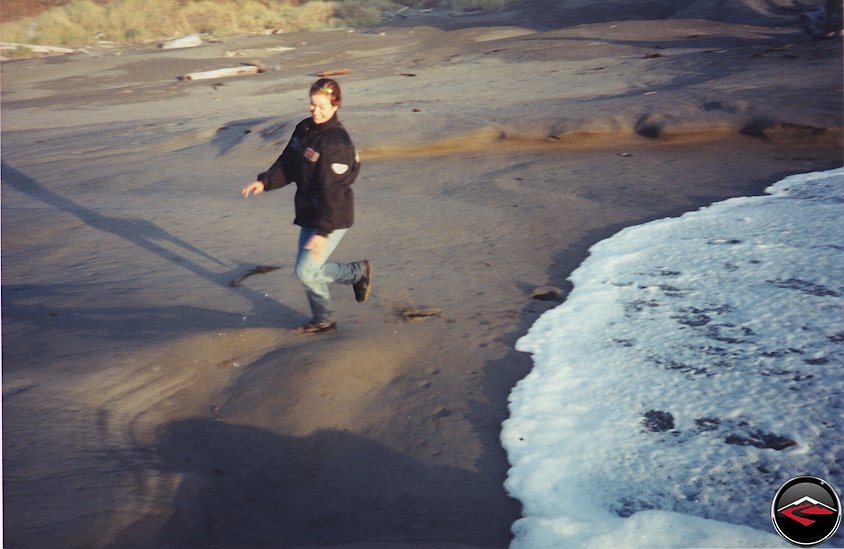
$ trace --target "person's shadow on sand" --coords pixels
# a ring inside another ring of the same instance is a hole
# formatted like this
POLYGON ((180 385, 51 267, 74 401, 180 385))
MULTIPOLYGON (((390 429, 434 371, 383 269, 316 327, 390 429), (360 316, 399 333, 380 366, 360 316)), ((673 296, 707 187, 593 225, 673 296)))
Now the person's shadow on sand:
POLYGON ((138 524, 124 530, 112 547, 197 547, 210 548, 295 547, 363 543, 440 542, 463 543, 481 547, 501 547, 509 542, 510 517, 500 516, 500 528, 489 530, 490 512, 495 519, 495 507, 485 504, 501 495, 488 493, 490 484, 478 479, 476 491, 449 490, 478 476, 478 472, 440 465, 426 465, 373 441, 345 431, 323 430, 306 437, 285 436, 251 426, 231 425, 213 418, 192 418, 167 424, 156 441, 157 461, 166 473, 177 473, 182 480, 173 503, 174 511, 154 538, 138 524), (472 520, 483 515, 484 521, 472 520))
MULTIPOLYGON (((202 261, 225 267, 226 263, 191 244, 175 236, 148 220, 137 218, 123 218, 104 215, 91 208, 83 206, 47 188, 24 173, 3 162, 2 167, 2 183, 46 204, 73 215, 91 227, 117 236, 182 268, 207 281, 229 288, 234 277, 253 266, 243 264, 224 272, 215 272, 202 265, 202 261), (175 251, 168 249, 165 245, 170 245, 175 251)), ((236 291, 252 301, 256 309, 265 309, 268 305, 265 296, 240 285, 236 291)), ((279 317, 296 316, 296 312, 274 301, 274 307, 282 309, 272 316, 279 317)))

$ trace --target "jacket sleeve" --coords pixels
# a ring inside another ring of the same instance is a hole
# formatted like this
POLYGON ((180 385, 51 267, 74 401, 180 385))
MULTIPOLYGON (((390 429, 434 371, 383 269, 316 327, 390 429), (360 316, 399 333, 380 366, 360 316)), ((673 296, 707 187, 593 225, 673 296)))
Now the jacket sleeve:
POLYGON ((281 188, 293 182, 293 171, 291 167, 291 161, 293 161, 295 153, 294 143, 299 139, 300 127, 298 125, 290 140, 282 153, 268 170, 259 174, 256 179, 263 183, 265 191, 281 188))
POLYGON ((263 172, 257 176, 257 180, 264 184, 264 190, 267 191, 283 187, 289 183, 285 174, 283 156, 282 154, 267 171, 263 172))
POLYGON ((352 226, 354 219, 354 201, 353 192, 351 187, 357 177, 360 167, 356 152, 350 141, 344 140, 334 141, 324 147, 317 170, 317 177, 320 183, 321 191, 321 197, 316 225, 317 233, 323 236, 330 234, 334 229, 352 226))

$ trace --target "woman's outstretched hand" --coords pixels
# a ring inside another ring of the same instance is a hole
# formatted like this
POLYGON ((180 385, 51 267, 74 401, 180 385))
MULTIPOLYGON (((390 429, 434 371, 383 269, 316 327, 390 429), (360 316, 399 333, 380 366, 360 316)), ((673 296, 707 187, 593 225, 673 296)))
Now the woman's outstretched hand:
POLYGON ((249 194, 255 195, 264 192, 265 188, 264 184, 260 181, 256 181, 248 185, 243 188, 241 195, 245 198, 251 195, 249 194))

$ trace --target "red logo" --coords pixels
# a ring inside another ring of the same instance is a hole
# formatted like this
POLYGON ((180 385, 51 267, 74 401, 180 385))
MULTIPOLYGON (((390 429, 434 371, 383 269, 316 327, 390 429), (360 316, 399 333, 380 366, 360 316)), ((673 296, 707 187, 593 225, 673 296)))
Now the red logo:
POLYGON ((309 147, 305 149, 304 156, 310 161, 316 163, 320 156, 320 153, 310 147, 309 147))
POLYGON ((837 512, 820 502, 807 496, 778 510, 778 513, 796 521, 804 526, 808 526, 816 522, 816 518, 819 516, 833 515, 837 512))

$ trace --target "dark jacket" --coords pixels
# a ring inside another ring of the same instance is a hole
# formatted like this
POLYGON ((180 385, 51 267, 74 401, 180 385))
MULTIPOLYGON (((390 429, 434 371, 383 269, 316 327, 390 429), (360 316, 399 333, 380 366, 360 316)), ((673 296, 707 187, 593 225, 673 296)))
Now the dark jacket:
POLYGON ((295 199, 295 225, 317 229, 318 234, 326 236, 334 230, 352 227, 354 219, 354 200, 352 186, 359 172, 360 163, 353 144, 347 132, 336 115, 330 120, 317 126, 311 118, 301 121, 296 127, 287 146, 269 170, 260 174, 257 179, 263 183, 265 191, 281 188, 292 182, 297 184, 295 199))

